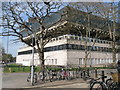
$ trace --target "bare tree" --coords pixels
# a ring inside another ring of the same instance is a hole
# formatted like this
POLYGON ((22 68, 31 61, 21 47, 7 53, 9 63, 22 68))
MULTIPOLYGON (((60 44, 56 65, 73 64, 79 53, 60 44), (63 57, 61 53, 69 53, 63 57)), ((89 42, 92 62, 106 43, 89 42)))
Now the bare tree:
MULTIPOLYGON (((116 49, 117 41, 117 36, 118 38, 116 31, 117 29, 118 31, 119 26, 118 28, 117 20, 118 16, 117 18, 118 14, 118 4, 117 6, 115 2, 111 2, 110 4, 109 2, 109 9, 107 11, 106 15, 105 15, 108 20, 108 24, 109 36, 112 42, 112 48, 113 56, 112 54, 113 60, 113 65, 115 68, 116 59, 117 47, 116 49), (109 23, 109 21, 110 20, 113 22, 109 23)), ((118 33, 118 35, 119 35, 119 34, 118 33)))
MULTIPOLYGON (((87 12, 88 16, 88 23, 87 27, 88 25, 88 30, 86 32, 86 39, 88 36, 88 34, 90 30, 91 25, 90 27, 90 16, 89 18, 90 14, 89 15, 90 11, 93 15, 96 15, 101 17, 101 20, 103 17, 104 22, 107 22, 101 26, 99 23, 97 26, 99 26, 97 27, 102 26, 99 28, 102 28, 106 30, 105 32, 108 32, 108 36, 107 34, 108 39, 111 39, 112 43, 113 59, 113 63, 117 62, 116 61, 116 39, 117 33, 115 33, 115 32, 118 27, 116 26, 118 26, 116 22, 118 14, 118 9, 117 2, 113 2, 115 1, 111 2, 106 2, 108 3, 102 2, 83 2, 71 3, 72 6, 80 10, 87 12)), ((88 52, 87 54, 87 49, 85 49, 85 60, 84 64, 85 62, 85 66, 86 68, 87 58, 89 54, 88 52)), ((87 47, 87 42, 85 42, 85 47, 87 47)), ((103 34, 99 35, 102 36, 102 35, 103 34)), ((94 42, 93 46, 95 44, 94 42)), ((98 38, 97 36, 96 38, 98 38)))
MULTIPOLYGON (((95 43, 96 43, 95 40, 93 42, 90 48, 89 49, 91 50, 88 50, 88 44, 89 44, 88 40, 91 36, 92 33, 94 33, 93 39, 94 38, 98 38, 102 36, 104 32, 104 31, 101 30, 100 32, 100 29, 96 27, 95 29, 93 24, 93 26, 90 24, 92 24, 91 21, 93 18, 97 20, 98 19, 102 19, 97 16, 93 16, 95 15, 99 15, 97 13, 98 11, 97 10, 98 4, 100 7, 100 3, 94 2, 76 2, 74 3, 70 3, 70 7, 71 6, 78 9, 79 10, 80 10, 86 13, 84 18, 86 23, 85 26, 86 26, 86 30, 83 36, 81 33, 82 37, 84 37, 85 35, 86 39, 84 44, 85 46, 85 51, 84 66, 86 69, 87 65, 87 60, 89 55, 90 55, 92 47, 94 47, 95 43)), ((101 28, 105 27, 104 26, 104 25, 100 27, 101 28)), ((80 33, 82 32, 80 31, 79 31, 80 33)), ((98 24, 97 26, 99 26, 98 24)))
POLYGON ((48 27, 45 22, 50 16, 51 15, 56 12, 56 11, 60 9, 61 3, 55 2, 3 2, 2 4, 3 18, 2 16, 3 20, 4 24, 3 23, 4 28, 3 32, 3 36, 12 36, 16 37, 29 46, 33 47, 34 45, 32 44, 36 43, 37 48, 36 49, 39 56, 39 59, 41 63, 40 67, 44 72, 45 68, 44 62, 45 64, 44 55, 44 47, 49 41, 52 37, 52 33, 51 36, 48 31, 48 27), (38 24, 36 28, 36 26, 32 27, 32 25, 28 25, 29 23, 31 21, 32 21, 34 25, 34 22, 38 24), (34 33, 35 37, 35 38, 32 37, 34 33), (27 34, 26 37, 23 35, 27 34), (6 30, 9 29, 9 31, 6 30), (28 22, 28 24, 26 23, 28 22))

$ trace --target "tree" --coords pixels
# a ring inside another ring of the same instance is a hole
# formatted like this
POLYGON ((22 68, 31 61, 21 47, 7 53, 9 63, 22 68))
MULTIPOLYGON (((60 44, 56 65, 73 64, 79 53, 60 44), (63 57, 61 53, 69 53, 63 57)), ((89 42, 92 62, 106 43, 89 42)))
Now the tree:
POLYGON ((12 62, 14 62, 12 61, 16 59, 10 54, 8 54, 6 53, 4 48, 2 46, 1 49, 1 61, 5 63, 12 62))
MULTIPOLYGON (((116 41, 118 38, 118 33, 117 35, 116 31, 118 28, 117 26, 119 25, 116 23, 118 11, 118 6, 117 4, 119 3, 112 1, 114 2, 106 2, 108 3, 102 2, 82 2, 72 3, 71 5, 80 10, 84 11, 88 13, 88 27, 90 27, 90 23, 91 24, 89 20, 90 19, 89 16, 89 12, 90 12, 94 15, 96 15, 102 17, 106 23, 102 25, 102 26, 100 24, 96 25, 98 26, 101 26, 100 29, 101 28, 106 29, 106 33, 107 31, 108 33, 105 38, 106 38, 112 41, 112 45, 113 57, 113 63, 117 62, 116 61, 116 50, 117 52, 116 47, 116 42, 118 41, 116 41)), ((86 68, 87 58, 89 54, 88 52, 87 54, 87 48, 85 51, 85 66, 86 68)), ((86 34, 86 37, 88 37, 88 31, 86 34)), ((85 47, 87 46, 87 42, 85 42, 85 47)), ((102 36, 102 35, 103 34, 99 35, 102 36)), ((98 35, 97 39, 99 37, 98 35)), ((94 42, 93 46, 95 44, 94 42)))
POLYGON ((2 62, 2 46, 0 42, 0 62, 2 62))
POLYGON ((6 54, 6 53, 2 55, 2 61, 4 61, 4 63, 8 63, 12 61, 13 59, 12 55, 10 54, 6 54))
POLYGON ((5 24, 3 24, 4 28, 3 36, 12 36, 16 37, 29 46, 36 48, 39 58, 39 60, 41 64, 40 66, 42 71, 46 70, 45 69, 44 61, 45 63, 44 56, 44 47, 49 41, 53 36, 49 34, 48 29, 51 26, 47 26, 45 22, 48 18, 60 8, 61 4, 57 2, 4 2, 3 4, 2 2, 3 16, 3 22, 4 20, 5 24), (27 25, 30 24, 28 21, 32 21, 33 24, 31 25, 27 25), (36 27, 35 23, 36 24, 37 22, 37 27, 36 27), (27 34, 26 37, 23 35, 27 34), (9 31, 6 30, 9 29, 9 31), (36 45, 36 47, 33 46, 36 45), (25 33, 26 32, 28 33, 25 33))
POLYGON ((95 39, 93 42, 90 48, 88 48, 88 43, 89 45, 88 40, 88 38, 92 38, 90 37, 95 38, 99 38, 104 34, 102 33, 106 33, 102 30, 100 31, 99 29, 103 28, 105 25, 100 26, 100 25, 96 23, 95 24, 91 21, 93 20, 97 19, 95 20, 99 20, 102 19, 97 16, 93 16, 96 15, 97 15, 96 7, 99 5, 100 7, 99 3, 95 2, 76 2, 74 3, 70 3, 71 6, 78 9, 79 10, 80 10, 86 13, 84 17, 85 21, 84 19, 85 23, 86 21, 85 25, 83 21, 83 25, 87 26, 86 27, 86 29, 84 34, 84 36, 80 30, 79 32, 81 33, 82 37, 86 37, 84 45, 85 49, 85 53, 84 64, 85 69, 87 66, 87 60, 89 55, 90 55, 92 47, 94 47, 95 43, 95 39))

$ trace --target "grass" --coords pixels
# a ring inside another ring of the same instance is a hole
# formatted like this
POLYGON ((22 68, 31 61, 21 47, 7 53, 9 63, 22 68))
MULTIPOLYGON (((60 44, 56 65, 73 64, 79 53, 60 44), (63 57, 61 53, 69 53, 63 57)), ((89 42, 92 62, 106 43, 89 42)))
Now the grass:
MULTIPOLYGON (((28 66, 24 66, 16 64, 10 64, 5 67, 4 68, 4 72, 7 73, 12 72, 10 73, 15 72, 30 72, 30 67, 28 66)), ((86 69, 114 69, 111 67, 87 67, 86 69)), ((58 71, 62 69, 60 68, 52 68, 50 67, 46 69, 50 70, 54 70, 58 71)), ((34 71, 38 72, 40 69, 40 67, 36 66, 35 68, 37 69, 34 71)), ((79 69, 77 68, 73 68, 69 69, 71 71, 75 71, 79 69)), ((81 69, 85 69, 85 68, 82 67, 81 69)))
MULTIPOLYGON (((16 64, 10 64, 4 67, 4 71, 3 72, 8 73, 11 72, 9 73, 16 72, 30 72, 30 66, 24 66, 16 64)), ((35 67, 37 72, 41 69, 39 67, 35 67)))

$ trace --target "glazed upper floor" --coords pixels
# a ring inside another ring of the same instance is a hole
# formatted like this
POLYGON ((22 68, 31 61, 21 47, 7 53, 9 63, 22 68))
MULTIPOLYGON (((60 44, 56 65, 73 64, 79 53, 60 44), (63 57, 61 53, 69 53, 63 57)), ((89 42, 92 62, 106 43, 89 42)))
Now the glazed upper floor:
MULTIPOLYGON (((113 26, 112 28, 113 22, 104 18, 103 18, 90 14, 90 19, 89 17, 90 21, 90 26, 88 29, 88 13, 84 12, 81 11, 71 7, 67 6, 68 7, 65 7, 59 11, 58 12, 58 13, 53 14, 49 17, 44 20, 43 24, 45 27, 47 31, 46 38, 50 36, 55 37, 67 34, 72 34, 81 36, 80 35, 79 31, 80 32, 85 36, 85 32, 89 29, 91 38, 94 38, 96 33, 100 34, 102 35, 98 38, 102 39, 109 40, 109 36, 108 23, 111 25, 111 30, 113 30, 113 26), (62 17, 61 22, 60 19, 62 14, 63 14, 66 13, 66 15, 62 17), (101 33, 102 32, 104 33, 101 33)), ((40 30, 40 25, 34 18, 30 18, 28 22, 26 22, 26 26, 27 25, 31 27, 32 25, 38 34, 39 34, 40 30)), ((32 33, 30 31, 23 28, 22 30, 21 28, 21 34, 24 36, 22 37, 27 37, 31 35, 32 33)), ((120 28, 117 22, 116 25, 116 31, 118 35, 118 36, 115 37, 118 39, 119 35, 120 28)))

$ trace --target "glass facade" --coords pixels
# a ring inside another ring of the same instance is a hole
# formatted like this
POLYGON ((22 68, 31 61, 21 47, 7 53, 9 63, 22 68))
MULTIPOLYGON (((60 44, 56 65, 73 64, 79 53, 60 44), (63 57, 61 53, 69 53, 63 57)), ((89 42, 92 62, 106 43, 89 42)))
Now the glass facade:
MULTIPOLYGON (((83 45, 69 44, 64 44, 60 45, 54 46, 44 48, 44 52, 56 51, 61 50, 85 50, 85 46, 83 45)), ((91 46, 87 46, 87 50, 89 51, 93 51, 104 52, 112 52, 112 49, 110 48, 105 47, 91 46)), ((18 55, 29 54, 33 53, 32 52, 32 50, 28 50, 26 51, 18 52, 18 55)), ((36 51, 35 52, 36 54, 36 51)))

